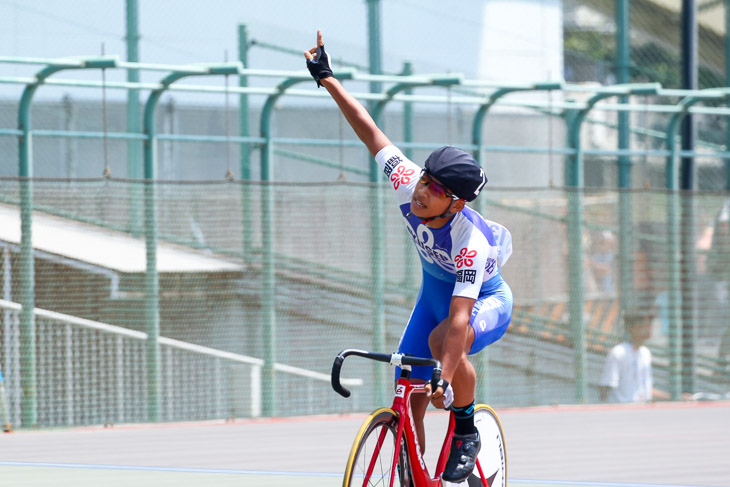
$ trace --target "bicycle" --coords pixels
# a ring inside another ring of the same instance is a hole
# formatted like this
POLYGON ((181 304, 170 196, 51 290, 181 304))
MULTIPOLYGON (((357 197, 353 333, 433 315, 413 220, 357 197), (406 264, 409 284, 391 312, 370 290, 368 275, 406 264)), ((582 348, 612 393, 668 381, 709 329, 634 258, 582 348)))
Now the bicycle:
POLYGON ((453 433, 454 417, 451 412, 447 430, 437 462, 434 476, 430 475, 419 446, 410 406, 411 394, 425 393, 425 383, 413 383, 410 379, 411 366, 434 366, 431 384, 437 384, 441 375, 441 364, 437 359, 414 357, 396 353, 390 354, 347 349, 339 353, 334 361, 331 376, 333 389, 347 399, 351 393, 340 384, 340 371, 346 357, 353 355, 401 367, 401 373, 396 383, 395 396, 391 407, 375 409, 366 419, 357 434, 348 459, 342 487, 367 486, 438 487, 445 485, 462 485, 470 487, 506 487, 507 471, 506 453, 503 430, 496 412, 489 406, 480 404, 475 407, 475 424, 479 431, 482 443, 474 471, 467 480, 459 484, 442 483, 441 477, 447 461, 453 433))

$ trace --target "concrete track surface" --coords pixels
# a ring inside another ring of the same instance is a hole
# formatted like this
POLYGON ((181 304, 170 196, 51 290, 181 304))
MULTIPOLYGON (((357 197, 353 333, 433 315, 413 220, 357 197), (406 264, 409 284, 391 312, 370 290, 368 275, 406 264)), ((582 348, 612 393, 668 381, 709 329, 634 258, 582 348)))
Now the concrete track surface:
MULTIPOLYGON (((123 425, 35 431, 23 430, 0 435, 0 485, 4 487, 27 486, 111 487, 122 486, 178 486, 325 487, 341 485, 341 475, 355 434, 367 414, 352 415, 147 425, 123 425)), ((498 410, 505 432, 508 459, 509 485, 520 487, 656 486, 730 486, 730 402, 708 402, 615 406, 561 406, 498 410)), ((427 464, 431 466, 438 451, 447 419, 444 413, 437 411, 427 413, 427 464)))

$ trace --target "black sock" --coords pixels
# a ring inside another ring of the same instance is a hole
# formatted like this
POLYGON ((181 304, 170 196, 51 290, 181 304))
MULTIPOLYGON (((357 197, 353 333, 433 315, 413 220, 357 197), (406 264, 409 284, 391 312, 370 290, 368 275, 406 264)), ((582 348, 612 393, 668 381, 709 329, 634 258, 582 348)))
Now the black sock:
POLYGON ((454 414, 455 421, 454 430, 454 434, 465 435, 476 433, 476 429, 474 423, 474 411, 475 401, 472 401, 472 403, 466 406, 460 407, 452 406, 452 410, 454 414))

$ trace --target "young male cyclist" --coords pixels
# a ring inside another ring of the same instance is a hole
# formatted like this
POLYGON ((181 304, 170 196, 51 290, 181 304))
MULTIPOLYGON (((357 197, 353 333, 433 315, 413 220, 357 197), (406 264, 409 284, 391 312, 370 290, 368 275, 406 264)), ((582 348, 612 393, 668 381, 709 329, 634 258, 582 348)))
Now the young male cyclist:
MULTIPOLYGON (((466 356, 479 351, 502 336, 510 323, 512 308, 512 292, 500 274, 498 262, 503 265, 511 254, 511 235, 503 226, 487 220, 464 204, 474 200, 487 182, 484 172, 470 154, 450 146, 439 148, 427 158, 424 170, 405 157, 377 126, 363 106, 334 78, 322 40, 321 30, 317 32, 317 46, 305 52, 308 68, 318 85, 326 88, 351 126, 384 171, 393 187, 408 230, 420 255, 423 271, 421 290, 399 345, 399 353, 438 358, 442 364, 442 379, 435 391, 427 384, 427 395, 413 395, 412 409, 421 451, 425 446, 423 419, 429 400, 438 408, 452 407, 456 420, 452 444, 443 479, 453 482, 465 480, 472 472, 481 443, 474 421, 476 373, 466 356)), ((431 377, 430 367, 413 367, 412 379, 426 381, 431 377)))

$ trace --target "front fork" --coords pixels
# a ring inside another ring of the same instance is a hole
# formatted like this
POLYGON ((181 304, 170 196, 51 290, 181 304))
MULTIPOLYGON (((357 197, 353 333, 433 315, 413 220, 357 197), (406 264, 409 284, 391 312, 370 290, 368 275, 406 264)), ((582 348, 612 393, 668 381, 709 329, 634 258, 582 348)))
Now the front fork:
MULTIPOLYGON (((393 463, 391 466, 391 476, 389 486, 393 487, 397 464, 400 458, 401 449, 402 445, 402 440, 404 429, 404 421, 400 420, 399 419, 397 428, 395 441, 396 441, 395 451, 393 459, 393 463)), ((399 413, 400 418, 403 418, 403 415, 399 413)), ((403 476, 403 472, 401 472, 401 476, 403 476)), ((408 447, 406 444, 406 450, 408 447)), ((409 417, 410 420, 410 414, 409 417)))
MULTIPOLYGON (((396 445, 391 472, 390 487, 394 485, 396 466, 400 455, 402 443, 401 439, 404 433, 407 439, 406 449, 408 449, 409 467, 416 458, 420 468, 411 468, 411 477, 416 485, 436 487, 441 486, 440 478, 445 468, 453 435, 454 421, 454 414, 450 411, 449 423, 435 472, 435 478, 430 477, 421 452, 417 434, 413 422, 412 411, 408 410, 408 414, 404 414, 410 403, 410 396, 413 391, 412 385, 408 382, 408 378, 402 376, 396 386, 396 396, 391 407, 399 416, 396 438, 396 445), (406 431, 406 419, 408 419, 409 427, 406 431), (412 444, 415 451, 409 450, 412 444)), ((381 438, 379 445, 383 442, 381 438)))

